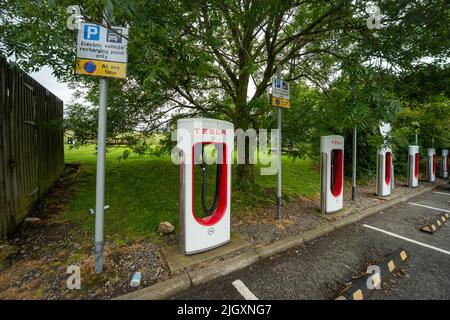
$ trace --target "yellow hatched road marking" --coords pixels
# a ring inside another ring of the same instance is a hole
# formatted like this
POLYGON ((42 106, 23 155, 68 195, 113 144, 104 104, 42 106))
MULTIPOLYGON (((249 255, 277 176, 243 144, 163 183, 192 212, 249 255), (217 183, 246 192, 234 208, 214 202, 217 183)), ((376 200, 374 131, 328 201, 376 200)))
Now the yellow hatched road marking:
POLYGON ((407 256, 406 252, 403 250, 400 252, 400 256, 403 261, 406 260, 407 256))
POLYGON ((388 267, 390 272, 392 272, 395 268, 395 264, 393 260, 391 260, 390 262, 389 260, 388 267))
POLYGON ((361 289, 359 289, 353 293, 353 299, 356 300, 363 300, 363 295, 361 289))

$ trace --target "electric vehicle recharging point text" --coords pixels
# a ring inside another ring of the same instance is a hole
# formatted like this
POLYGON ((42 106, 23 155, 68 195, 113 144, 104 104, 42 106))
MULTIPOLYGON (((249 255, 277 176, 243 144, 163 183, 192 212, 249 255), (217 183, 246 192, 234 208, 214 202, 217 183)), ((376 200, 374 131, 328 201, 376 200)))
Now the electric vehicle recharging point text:
POLYGON ((427 151, 427 174, 428 182, 435 182, 436 180, 436 150, 433 148, 428 148, 427 151))
POLYGON ((420 159, 419 150, 419 146, 415 145, 408 147, 408 169, 407 173, 408 179, 407 178, 408 183, 408 187, 416 187, 418 186, 419 178, 419 169, 420 159))
POLYGON ((322 213, 331 213, 339 211, 343 208, 343 171, 344 149, 344 138, 341 136, 322 136, 320 144, 321 160, 320 166, 321 178, 321 201, 320 205, 322 213))
POLYGON ((392 150, 389 148, 379 148, 377 154, 377 171, 376 188, 378 196, 387 196, 391 194, 391 190, 392 170, 392 150))
POLYGON ((441 177, 444 178, 448 178, 448 162, 449 162, 448 158, 449 154, 449 150, 447 149, 442 149, 441 154, 441 177))
POLYGON ((181 119, 177 121, 177 146, 180 152, 180 248, 183 254, 188 255, 209 250, 225 244, 230 241, 231 174, 232 154, 234 147, 234 125, 228 122, 214 119, 192 118, 194 119, 181 119), (208 169, 212 169, 215 165, 215 187, 207 191, 206 181, 208 173, 208 169), (206 198, 206 192, 212 192, 213 200, 208 202, 206 198), (195 207, 196 199, 202 199, 200 208, 195 207), (202 187, 198 188, 195 183, 200 178, 202 182, 202 187))

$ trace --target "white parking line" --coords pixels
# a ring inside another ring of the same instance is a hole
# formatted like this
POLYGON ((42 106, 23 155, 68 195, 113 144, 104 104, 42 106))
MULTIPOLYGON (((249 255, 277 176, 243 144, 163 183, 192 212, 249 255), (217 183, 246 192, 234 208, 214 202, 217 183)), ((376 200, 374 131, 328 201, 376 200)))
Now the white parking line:
POLYGON ((450 251, 445 250, 440 248, 429 245, 415 240, 408 238, 402 236, 385 230, 381 229, 365 224, 362 226, 369 228, 386 234, 412 243, 431 249, 445 254, 450 255, 450 251))
POLYGON ((443 192, 433 191, 433 193, 445 195, 450 196, 450 193, 443 192))
POLYGON ((259 300, 245 285, 241 280, 238 279, 231 283, 233 284, 233 285, 244 298, 246 300, 259 300))
POLYGON ((408 204, 418 206, 434 210, 436 210, 444 212, 450 213, 450 211, 448 210, 434 207, 420 204, 415 203, 411 203, 411 202, 408 204))

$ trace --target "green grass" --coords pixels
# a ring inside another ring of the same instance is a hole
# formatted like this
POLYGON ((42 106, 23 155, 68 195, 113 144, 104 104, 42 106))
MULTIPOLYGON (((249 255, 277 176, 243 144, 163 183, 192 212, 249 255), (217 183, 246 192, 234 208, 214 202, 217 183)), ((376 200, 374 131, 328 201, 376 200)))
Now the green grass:
MULTIPOLYGON (((108 238, 118 241, 125 239, 138 239, 156 236, 159 223, 168 220, 178 228, 179 204, 179 167, 171 162, 170 156, 155 157, 150 155, 140 156, 133 154, 126 160, 117 160, 126 148, 122 146, 108 150, 106 164, 106 184, 105 203, 111 207, 105 211, 105 234, 108 238)), ((89 208, 95 208, 95 183, 96 163, 95 146, 91 145, 75 149, 65 148, 65 162, 78 162, 82 165, 83 171, 78 177, 74 199, 67 206, 63 218, 69 221, 77 223, 86 231, 93 233, 95 218, 87 213, 89 208)), ((311 168, 309 160, 293 160, 287 157, 283 157, 283 192, 285 196, 310 195, 318 192, 320 183, 319 173, 311 168)), ((258 207, 264 206, 275 201, 275 193, 268 197, 264 189, 276 190, 276 175, 270 176, 260 176, 258 166, 255 173, 257 184, 262 187, 260 192, 254 194, 232 191, 232 210, 251 214, 258 207)), ((211 195, 214 191, 214 169, 208 176, 208 190, 211 195)), ((233 184, 236 183, 236 166, 233 166, 233 184)), ((195 185, 198 191, 201 187, 199 180, 195 185)), ((200 207, 198 196, 196 203, 196 208, 200 207)))

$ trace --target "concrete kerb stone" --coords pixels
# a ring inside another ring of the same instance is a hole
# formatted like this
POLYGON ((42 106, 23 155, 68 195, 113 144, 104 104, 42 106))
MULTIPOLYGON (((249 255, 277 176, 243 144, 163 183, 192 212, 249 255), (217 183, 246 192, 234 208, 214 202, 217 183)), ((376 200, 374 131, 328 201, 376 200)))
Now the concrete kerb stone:
POLYGON ((245 268, 252 264, 256 263, 260 258, 258 254, 253 250, 242 254, 241 254, 232 258, 228 260, 223 261, 211 266, 190 272, 188 274, 193 286, 196 286, 226 275, 231 273, 245 268))
POLYGON ((340 228, 349 224, 355 223, 361 219, 361 216, 357 214, 355 214, 332 222, 331 223, 335 228, 336 229, 340 228))
POLYGON ((293 236, 286 238, 275 242, 267 246, 262 247, 255 250, 258 255, 259 255, 261 259, 265 259, 275 255, 281 252, 285 251, 302 244, 305 240, 300 236, 293 236))
POLYGON ((181 275, 131 293, 114 298, 114 300, 151 300, 164 299, 179 293, 187 289, 191 286, 196 286, 245 268, 261 259, 264 259, 320 237, 342 227, 356 222, 371 215, 417 196, 442 185, 448 183, 444 181, 417 191, 412 194, 404 195, 377 206, 365 209, 365 212, 357 212, 351 215, 335 221, 326 223, 315 229, 307 231, 300 236, 294 236, 277 241, 267 246, 250 251, 208 267, 190 272, 186 275, 181 275))
POLYGON ((302 237, 303 237, 305 243, 320 237, 329 233, 335 230, 335 228, 332 224, 328 223, 322 225, 317 228, 302 233, 302 237))
POLYGON ((112 300, 162 300, 181 292, 187 289, 191 286, 191 281, 188 275, 185 274, 163 281, 151 286, 141 289, 135 291, 115 298, 112 300))

